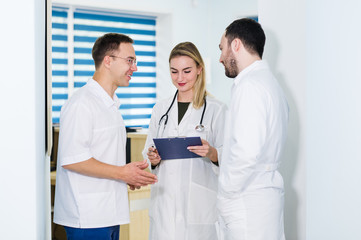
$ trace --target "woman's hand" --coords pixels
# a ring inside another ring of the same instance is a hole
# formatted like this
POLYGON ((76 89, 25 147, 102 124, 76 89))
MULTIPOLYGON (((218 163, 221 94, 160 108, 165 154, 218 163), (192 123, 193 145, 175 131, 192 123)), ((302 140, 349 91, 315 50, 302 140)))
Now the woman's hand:
POLYGON ((209 158, 212 162, 218 162, 218 157, 217 150, 209 144, 206 140, 202 139, 201 138, 202 144, 201 146, 191 146, 187 147, 188 150, 200 156, 209 158))
POLYGON ((160 162, 161 158, 157 151, 154 147, 149 147, 148 150, 147 154, 149 161, 150 159, 151 164, 153 167, 157 166, 160 162))

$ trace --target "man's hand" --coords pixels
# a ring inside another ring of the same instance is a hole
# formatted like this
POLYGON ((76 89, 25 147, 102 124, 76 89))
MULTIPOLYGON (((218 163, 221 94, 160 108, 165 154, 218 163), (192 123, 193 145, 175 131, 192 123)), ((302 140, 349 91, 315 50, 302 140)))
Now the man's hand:
POLYGON ((121 167, 122 170, 120 179, 127 183, 133 191, 132 187, 137 188, 142 186, 146 186, 150 184, 153 184, 157 182, 157 176, 144 170, 148 167, 148 163, 145 161, 141 162, 132 162, 121 167))
POLYGON ((123 166, 117 166, 104 163, 97 160, 93 158, 82 162, 66 165, 62 167, 68 170, 73 171, 81 174, 93 177, 103 178, 110 179, 121 180, 125 182, 129 185, 131 189, 134 187, 136 188, 157 182, 157 176, 151 173, 144 171, 148 166, 146 160, 142 162, 134 162, 127 164, 123 166))

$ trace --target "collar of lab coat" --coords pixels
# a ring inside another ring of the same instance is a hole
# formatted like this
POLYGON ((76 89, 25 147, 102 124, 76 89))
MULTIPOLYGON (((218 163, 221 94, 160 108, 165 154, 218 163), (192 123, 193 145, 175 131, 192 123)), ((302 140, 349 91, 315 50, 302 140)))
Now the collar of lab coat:
MULTIPOLYGON (((194 110, 192 102, 189 105, 180 123, 178 125, 178 103, 177 98, 169 113, 170 117, 171 116, 168 121, 172 121, 172 125, 175 126, 182 128, 184 124, 186 124, 188 119, 191 115, 194 110)), ((169 102, 168 105, 169 107, 173 98, 169 98, 169 102)))
POLYGON ((237 85, 248 73, 257 68, 265 67, 267 66, 267 62, 264 60, 259 60, 252 63, 252 64, 247 67, 242 71, 238 74, 234 81, 234 85, 237 85))
POLYGON ((105 105, 109 108, 113 106, 114 106, 118 109, 120 105, 119 99, 118 98, 114 92, 113 98, 111 98, 108 94, 98 82, 93 79, 89 79, 88 84, 94 94, 100 98, 101 98, 105 105))

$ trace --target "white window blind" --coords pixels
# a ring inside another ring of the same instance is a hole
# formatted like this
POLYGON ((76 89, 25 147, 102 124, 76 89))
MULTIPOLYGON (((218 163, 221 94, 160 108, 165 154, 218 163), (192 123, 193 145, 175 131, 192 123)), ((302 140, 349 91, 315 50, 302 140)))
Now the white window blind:
POLYGON ((135 15, 130 15, 113 12, 98 11, 68 7, 57 7, 53 6, 52 17, 52 74, 53 104, 52 108, 53 112, 53 122, 58 124, 61 107, 64 103, 76 90, 85 85, 89 78, 91 78, 95 70, 93 61, 91 55, 91 50, 96 39, 106 33, 112 32, 125 34, 131 37, 134 41, 134 46, 138 64, 138 71, 133 74, 129 87, 120 87, 115 91, 121 102, 120 111, 127 127, 139 127, 148 128, 152 109, 156 100, 156 19, 155 17, 135 15))

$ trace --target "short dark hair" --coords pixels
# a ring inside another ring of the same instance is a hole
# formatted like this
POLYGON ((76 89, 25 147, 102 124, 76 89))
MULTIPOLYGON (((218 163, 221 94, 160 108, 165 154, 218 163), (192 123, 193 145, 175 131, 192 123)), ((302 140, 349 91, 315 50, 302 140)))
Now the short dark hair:
POLYGON ((239 38, 242 42, 246 49, 252 54, 258 54, 262 59, 266 37, 262 28, 260 24, 256 21, 252 19, 248 18, 244 18, 233 21, 226 29, 225 35, 228 40, 229 45, 235 38, 239 38))
POLYGON ((92 57, 94 61, 95 66, 96 70, 101 64, 105 56, 111 52, 118 50, 120 44, 123 43, 131 43, 135 42, 129 37, 123 34, 115 33, 107 33, 96 40, 92 49, 92 57))

